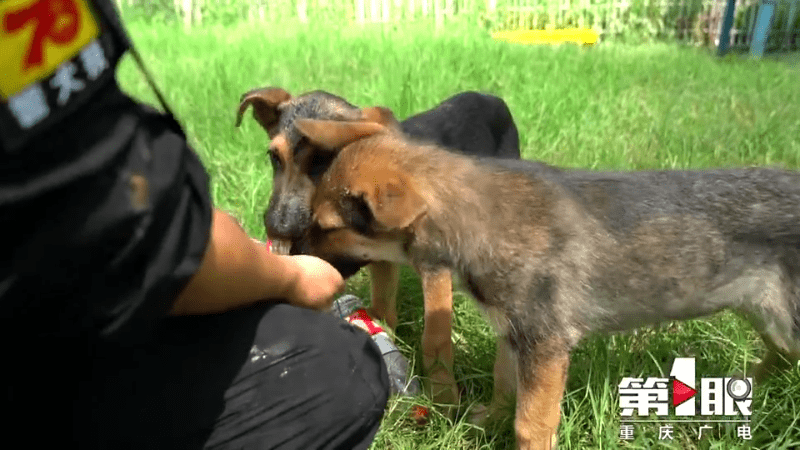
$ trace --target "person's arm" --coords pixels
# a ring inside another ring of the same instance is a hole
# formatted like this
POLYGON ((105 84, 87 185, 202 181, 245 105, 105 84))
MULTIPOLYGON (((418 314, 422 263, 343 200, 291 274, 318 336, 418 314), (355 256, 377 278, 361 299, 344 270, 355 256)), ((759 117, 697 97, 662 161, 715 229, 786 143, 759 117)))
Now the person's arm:
POLYGON ((232 217, 222 211, 214 210, 209 242, 199 270, 174 302, 171 315, 189 315, 219 313, 266 300, 283 300, 295 305, 315 309, 330 307, 334 295, 343 289, 344 281, 338 271, 326 262, 318 258, 310 256, 284 256, 271 253, 267 246, 253 241, 232 217))

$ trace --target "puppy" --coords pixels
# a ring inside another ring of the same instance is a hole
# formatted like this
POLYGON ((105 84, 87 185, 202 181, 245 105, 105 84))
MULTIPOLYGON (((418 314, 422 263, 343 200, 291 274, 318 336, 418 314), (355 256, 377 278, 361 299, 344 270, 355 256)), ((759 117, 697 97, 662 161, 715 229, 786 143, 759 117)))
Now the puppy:
POLYGON ((312 200, 313 223, 304 237, 294 244, 294 251, 319 255, 349 276, 364 264, 380 260, 437 270, 445 267, 457 271, 498 332, 494 398, 488 412, 497 412, 506 396, 516 391, 515 430, 519 449, 548 449, 554 447, 571 350, 589 333, 626 330, 663 321, 691 319, 730 309, 744 314, 763 338, 769 351, 754 375, 759 379, 783 363, 800 359, 800 173, 762 168, 695 171, 620 172, 563 171, 537 162, 470 159, 438 148, 411 143, 395 133, 359 123, 299 119, 296 127, 318 146, 343 149, 321 179, 312 200))
MULTIPOLYGON (((323 148, 302 137, 294 125, 298 118, 306 118, 356 122, 404 133, 411 138, 423 142, 432 142, 464 154, 520 159, 518 132, 508 107, 501 98, 476 92, 463 92, 447 99, 436 107, 399 123, 389 109, 381 107, 360 109, 340 97, 321 91, 315 91, 296 97, 279 88, 262 88, 245 93, 241 98, 236 123, 238 127, 245 112, 252 104, 255 118, 271 138, 269 153, 274 172, 272 197, 264 217, 265 226, 276 251, 286 253, 289 241, 296 240, 306 232, 310 223, 310 199, 320 178, 335 157, 338 149, 323 148)), ((458 391, 452 370, 453 358, 451 338, 452 310, 452 283, 450 271, 442 268, 415 267, 423 283, 425 315, 422 346, 424 371, 428 375, 427 392, 438 403, 458 403, 458 391)), ((372 307, 370 312, 394 329, 397 323, 396 296, 399 279, 399 265, 377 260, 370 266, 372 307)))
POLYGON ((519 140, 518 132, 507 104, 499 97, 471 91, 466 91, 450 97, 432 109, 408 118, 401 123, 402 131, 410 138, 448 148, 467 155, 516 159, 520 159, 519 140))

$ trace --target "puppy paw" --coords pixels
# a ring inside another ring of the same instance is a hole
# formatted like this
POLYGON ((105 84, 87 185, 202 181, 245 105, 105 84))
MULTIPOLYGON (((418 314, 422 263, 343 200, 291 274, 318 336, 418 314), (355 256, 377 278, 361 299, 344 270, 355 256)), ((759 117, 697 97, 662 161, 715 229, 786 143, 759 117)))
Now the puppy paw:
POLYGON ((458 405, 460 402, 460 397, 457 385, 456 385, 455 381, 449 382, 441 382, 429 381, 425 383, 426 387, 426 393, 433 402, 438 404, 453 405, 458 405))
POLYGON ((460 393, 451 369, 440 362, 426 369, 427 376, 424 383, 426 395, 435 403, 449 405, 458 405, 460 402, 460 393))
POLYGON ((484 427, 488 423, 489 413, 489 408, 485 405, 479 404, 472 407, 467 420, 470 424, 475 425, 480 427, 484 427))

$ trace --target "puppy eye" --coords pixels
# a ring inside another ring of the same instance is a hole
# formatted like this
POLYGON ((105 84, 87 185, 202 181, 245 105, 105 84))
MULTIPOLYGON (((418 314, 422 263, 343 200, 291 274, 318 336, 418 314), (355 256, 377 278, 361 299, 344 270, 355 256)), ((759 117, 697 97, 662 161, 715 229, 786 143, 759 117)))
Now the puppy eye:
POLYGON ((278 171, 282 168, 280 159, 277 153, 272 147, 269 151, 269 156, 271 164, 272 164, 273 170, 278 171))
POLYGON ((373 219, 372 212, 363 197, 347 197, 343 202, 342 208, 343 218, 347 225, 357 232, 364 235, 368 235, 372 234, 372 230, 371 226, 373 219))

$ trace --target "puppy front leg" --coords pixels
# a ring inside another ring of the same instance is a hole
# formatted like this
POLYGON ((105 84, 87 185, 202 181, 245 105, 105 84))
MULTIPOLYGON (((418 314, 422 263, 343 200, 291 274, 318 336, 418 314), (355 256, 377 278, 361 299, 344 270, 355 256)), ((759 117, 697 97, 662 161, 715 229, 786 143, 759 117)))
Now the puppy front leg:
POLYGON ((569 349, 555 339, 549 342, 537 343, 533 349, 519 351, 517 378, 517 400, 515 426, 517 445, 520 450, 550 450, 556 448, 557 436, 557 429, 560 419, 560 402, 563 396, 569 363, 569 349))
POLYGON ((452 288, 452 276, 450 270, 443 268, 417 268, 422 280, 424 295, 424 325, 422 341, 423 359, 423 368, 430 381, 428 388, 428 393, 435 403, 457 404, 459 400, 458 390, 453 374, 453 351, 451 334, 453 311, 452 288))
POLYGON ((490 415, 503 409, 509 404, 516 389, 517 363, 515 356, 512 352, 507 339, 503 337, 498 337, 496 343, 496 358, 494 368, 494 388, 492 402, 490 408, 490 415))
POLYGON ((470 420, 474 424, 485 426, 493 419, 501 416, 506 412, 508 407, 513 404, 513 396, 516 390, 517 372, 517 366, 516 357, 513 353, 509 345, 507 337, 502 336, 498 336, 496 340, 496 357, 494 367, 494 387, 492 399, 490 405, 487 407, 480 405, 473 410, 473 414, 470 420))
POLYGON ((397 324, 396 299, 399 281, 400 269, 398 265, 387 262, 374 262, 369 265, 371 277, 371 298, 372 306, 369 311, 372 316, 378 319, 384 320, 387 325, 394 331, 397 324))

